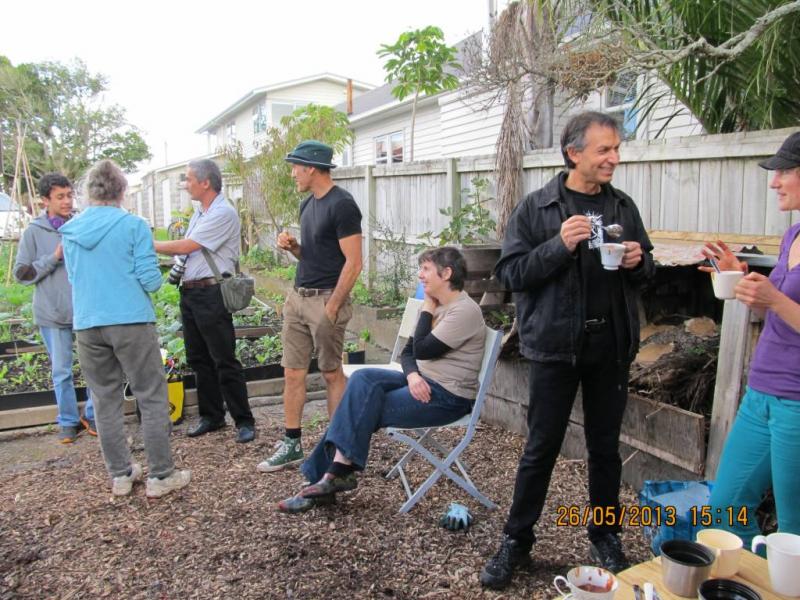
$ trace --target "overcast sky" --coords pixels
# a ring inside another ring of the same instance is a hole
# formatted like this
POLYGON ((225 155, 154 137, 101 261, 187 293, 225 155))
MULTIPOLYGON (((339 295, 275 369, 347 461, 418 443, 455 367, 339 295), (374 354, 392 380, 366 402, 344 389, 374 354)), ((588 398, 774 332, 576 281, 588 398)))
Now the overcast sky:
POLYGON ((130 122, 143 131, 155 159, 141 171, 206 153, 205 137, 193 132, 253 88, 328 71, 376 85, 383 83, 382 61, 375 55, 380 43, 392 43, 407 29, 435 25, 442 28, 450 45, 484 26, 488 0, 310 0, 246 2, 241 0, 212 1, 143 0, 129 3, 85 0, 20 0, 3 3, 0 52, 15 64, 48 60, 64 62, 79 56, 92 72, 104 73, 109 79, 108 100, 123 105, 130 122))

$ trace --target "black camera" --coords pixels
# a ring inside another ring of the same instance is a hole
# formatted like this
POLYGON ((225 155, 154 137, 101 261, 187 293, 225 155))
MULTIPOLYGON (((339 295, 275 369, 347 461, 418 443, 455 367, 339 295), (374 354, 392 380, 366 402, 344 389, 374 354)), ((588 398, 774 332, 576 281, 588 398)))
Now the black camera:
POLYGON ((176 256, 174 260, 175 262, 168 275, 168 282, 173 285, 179 285, 184 274, 186 268, 185 264, 188 256, 176 256))

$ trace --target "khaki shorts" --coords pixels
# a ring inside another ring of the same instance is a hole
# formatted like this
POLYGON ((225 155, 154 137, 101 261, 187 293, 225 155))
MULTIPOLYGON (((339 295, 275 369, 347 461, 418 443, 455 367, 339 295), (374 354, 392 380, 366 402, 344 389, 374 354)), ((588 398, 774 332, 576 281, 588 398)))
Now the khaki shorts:
POLYGON ((316 348, 319 370, 324 371, 334 371, 341 365, 346 324, 352 319, 352 306, 349 296, 339 309, 335 323, 331 323, 324 312, 324 308, 332 292, 306 297, 301 296, 295 291, 291 291, 287 297, 283 309, 283 327, 282 332, 283 354, 281 365, 286 368, 299 369, 309 369, 312 352, 316 348))

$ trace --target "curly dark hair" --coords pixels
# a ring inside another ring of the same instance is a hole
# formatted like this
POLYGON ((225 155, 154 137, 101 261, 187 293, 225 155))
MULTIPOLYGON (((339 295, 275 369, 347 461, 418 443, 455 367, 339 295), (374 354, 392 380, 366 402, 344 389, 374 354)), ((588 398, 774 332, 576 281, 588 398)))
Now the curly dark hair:
POLYGON ((52 172, 44 175, 40 178, 38 185, 38 190, 40 197, 49 198, 53 187, 73 188, 72 184, 68 178, 60 173, 52 172))

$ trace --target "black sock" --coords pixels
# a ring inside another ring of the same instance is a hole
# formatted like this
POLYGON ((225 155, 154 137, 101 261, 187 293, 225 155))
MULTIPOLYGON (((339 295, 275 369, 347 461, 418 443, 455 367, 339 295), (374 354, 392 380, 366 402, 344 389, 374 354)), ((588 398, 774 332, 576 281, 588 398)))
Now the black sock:
POLYGON ((327 472, 335 477, 345 477, 356 470, 352 464, 350 465, 334 461, 331 465, 327 470, 327 472))
POLYGON ((301 428, 285 428, 285 437, 292 439, 301 439, 301 428))

